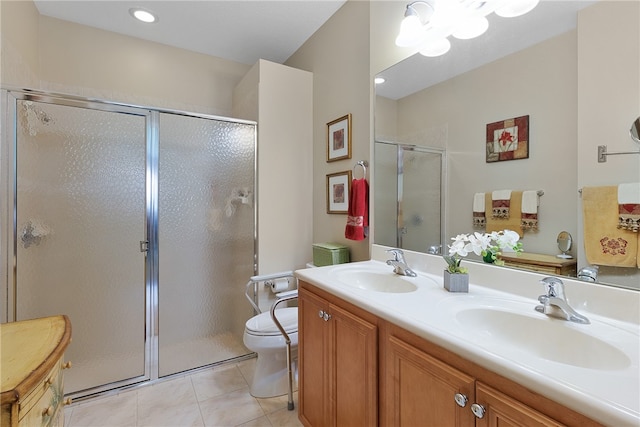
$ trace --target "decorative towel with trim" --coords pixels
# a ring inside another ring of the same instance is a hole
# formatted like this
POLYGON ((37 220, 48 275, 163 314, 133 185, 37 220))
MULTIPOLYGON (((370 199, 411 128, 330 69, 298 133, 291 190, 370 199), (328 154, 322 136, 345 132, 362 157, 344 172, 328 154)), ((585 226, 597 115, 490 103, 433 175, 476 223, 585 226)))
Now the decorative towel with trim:
POLYGON ((484 228, 486 225, 485 200, 485 193, 475 193, 473 201, 473 228, 484 228))
POLYGON ((368 183, 365 178, 352 180, 349 201, 347 224, 345 230, 345 238, 352 240, 364 240, 368 234, 368 220, 369 198, 368 183))
POLYGON ((538 192, 536 191, 527 190, 522 193, 521 222, 521 228, 524 230, 538 230, 538 213, 539 199, 538 192))
POLYGON ((492 193, 486 193, 485 199, 486 211, 486 232, 490 233, 494 231, 501 231, 507 229, 517 232, 521 239, 524 237, 523 231, 520 226, 521 218, 522 191, 512 191, 510 196, 511 204, 511 216, 508 218, 495 218, 491 216, 492 208, 492 193))
POLYGON ((622 267, 637 267, 638 239, 637 233, 617 228, 618 209, 617 186, 602 186, 600 187, 584 187, 582 191, 583 221, 585 254, 588 264, 622 267))
POLYGON ((617 193, 618 201, 618 228, 638 233, 640 229, 640 182, 638 183, 627 183, 619 184, 617 193))
POLYGON ((511 190, 497 190, 492 192, 492 217, 495 218, 505 218, 505 219, 510 217, 511 202, 511 190))

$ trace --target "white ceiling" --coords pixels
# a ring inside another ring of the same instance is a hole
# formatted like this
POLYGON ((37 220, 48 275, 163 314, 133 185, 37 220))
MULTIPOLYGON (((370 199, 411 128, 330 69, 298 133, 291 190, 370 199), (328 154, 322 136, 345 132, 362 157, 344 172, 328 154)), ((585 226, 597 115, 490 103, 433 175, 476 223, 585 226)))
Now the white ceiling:
POLYGON ((283 63, 344 4, 346 0, 203 0, 196 1, 184 0, 156 0, 152 1, 122 0, 34 0, 40 14, 97 28, 131 36, 251 65, 259 59, 264 59, 279 63, 283 63), (152 24, 144 24, 132 18, 128 10, 133 7, 141 7, 157 14, 159 21, 152 24))

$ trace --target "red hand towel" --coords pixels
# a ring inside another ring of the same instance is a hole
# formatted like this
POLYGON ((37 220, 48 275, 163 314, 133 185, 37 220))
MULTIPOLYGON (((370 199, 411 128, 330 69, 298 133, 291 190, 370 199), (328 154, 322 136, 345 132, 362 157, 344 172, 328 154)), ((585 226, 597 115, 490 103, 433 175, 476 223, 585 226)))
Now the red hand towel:
POLYGON ((352 240, 363 240, 367 237, 368 231, 368 206, 369 202, 368 189, 368 183, 365 178, 353 180, 351 186, 347 222, 345 233, 345 238, 352 240))

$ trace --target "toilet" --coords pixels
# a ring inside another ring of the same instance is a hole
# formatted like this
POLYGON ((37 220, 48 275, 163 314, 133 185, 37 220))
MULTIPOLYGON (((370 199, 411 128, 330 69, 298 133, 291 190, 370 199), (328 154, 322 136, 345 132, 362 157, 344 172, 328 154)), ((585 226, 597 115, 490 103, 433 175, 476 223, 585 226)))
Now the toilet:
MULTIPOLYGON (((265 398, 283 395, 288 393, 288 369, 286 361, 286 341, 271 317, 270 312, 264 312, 253 317, 246 322, 243 340, 246 347, 257 354, 257 360, 253 379, 250 388, 251 395, 258 398, 265 398)), ((297 364, 298 330, 298 307, 285 307, 276 309, 276 316, 291 340, 291 358, 294 371, 297 364)))

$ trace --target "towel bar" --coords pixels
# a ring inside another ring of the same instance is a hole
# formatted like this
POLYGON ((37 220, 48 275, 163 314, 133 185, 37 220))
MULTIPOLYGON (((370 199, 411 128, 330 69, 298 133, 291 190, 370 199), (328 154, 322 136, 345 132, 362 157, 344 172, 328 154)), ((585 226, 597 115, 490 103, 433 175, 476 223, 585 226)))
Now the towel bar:
POLYGON ((353 169, 354 173, 354 178, 355 176, 355 170, 357 166, 361 166, 363 169, 363 177, 361 178, 366 178, 366 167, 368 166, 368 162, 363 160, 357 162, 353 169))

